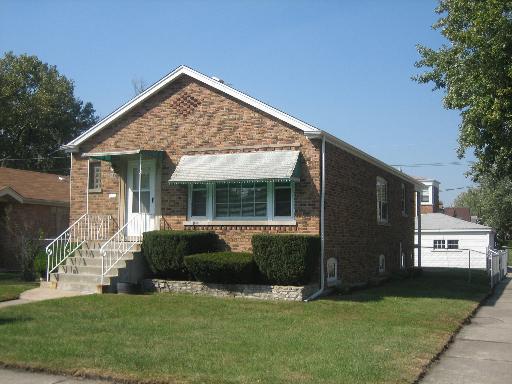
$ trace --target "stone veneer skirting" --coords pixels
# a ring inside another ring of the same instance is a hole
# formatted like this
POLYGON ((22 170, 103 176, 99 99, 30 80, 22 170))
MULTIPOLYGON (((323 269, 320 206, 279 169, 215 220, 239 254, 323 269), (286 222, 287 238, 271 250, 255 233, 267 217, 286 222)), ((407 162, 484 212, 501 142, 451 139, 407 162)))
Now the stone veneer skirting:
POLYGON ((163 292, 174 292, 207 295, 221 297, 239 297, 269 300, 302 301, 306 299, 319 289, 317 284, 302 286, 257 285, 253 284, 223 284, 205 283, 194 281, 180 281, 156 279, 146 279, 142 281, 144 291, 163 292))

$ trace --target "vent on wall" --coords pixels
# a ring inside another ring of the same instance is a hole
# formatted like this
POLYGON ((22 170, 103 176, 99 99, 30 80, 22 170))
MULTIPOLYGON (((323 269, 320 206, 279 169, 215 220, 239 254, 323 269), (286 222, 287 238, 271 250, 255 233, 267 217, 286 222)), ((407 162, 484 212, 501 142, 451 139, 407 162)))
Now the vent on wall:
POLYGON ((201 103, 199 99, 198 99, 189 93, 185 92, 180 95, 171 102, 170 106, 175 109, 178 114, 185 117, 191 114, 201 103))

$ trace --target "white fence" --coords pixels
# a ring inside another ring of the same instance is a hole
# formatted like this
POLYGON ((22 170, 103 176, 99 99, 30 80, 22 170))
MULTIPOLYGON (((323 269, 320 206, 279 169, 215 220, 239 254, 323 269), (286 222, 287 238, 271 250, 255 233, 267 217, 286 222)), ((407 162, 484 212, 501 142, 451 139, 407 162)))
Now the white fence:
POLYGON ((495 285, 505 277, 507 273, 508 254, 507 250, 500 250, 488 249, 487 254, 487 270, 489 275, 491 288, 495 285))

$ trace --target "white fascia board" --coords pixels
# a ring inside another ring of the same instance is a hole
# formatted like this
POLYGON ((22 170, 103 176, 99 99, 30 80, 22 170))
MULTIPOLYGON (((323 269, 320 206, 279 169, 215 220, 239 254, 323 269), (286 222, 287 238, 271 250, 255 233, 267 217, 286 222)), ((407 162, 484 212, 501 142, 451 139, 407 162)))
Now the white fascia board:
POLYGON ((316 127, 312 126, 271 106, 249 96, 244 93, 201 73, 182 65, 158 81, 146 90, 134 98, 117 109, 94 126, 67 144, 61 147, 69 152, 76 151, 79 145, 125 113, 144 101, 173 81, 182 75, 187 75, 199 81, 262 111, 305 132, 315 132, 319 131, 316 127))
MULTIPOLYGON (((454 234, 452 233, 469 234, 487 234, 492 233, 495 231, 492 229, 450 229, 426 230, 422 228, 421 233, 424 234, 430 234, 449 233, 454 234)), ((415 228, 415 234, 419 233, 418 232, 417 228, 415 228)))
POLYGON ((10 187, 5 187, 1 189, 0 190, 0 197, 8 196, 15 200, 16 201, 22 204, 24 203, 24 199, 22 195, 21 195, 12 188, 10 187))
POLYGON ((305 134, 309 139, 325 137, 326 141, 349 153, 370 163, 410 183, 414 185, 415 191, 420 192, 426 186, 418 180, 402 172, 378 159, 364 152, 327 132, 318 130, 318 132, 306 132, 305 134))

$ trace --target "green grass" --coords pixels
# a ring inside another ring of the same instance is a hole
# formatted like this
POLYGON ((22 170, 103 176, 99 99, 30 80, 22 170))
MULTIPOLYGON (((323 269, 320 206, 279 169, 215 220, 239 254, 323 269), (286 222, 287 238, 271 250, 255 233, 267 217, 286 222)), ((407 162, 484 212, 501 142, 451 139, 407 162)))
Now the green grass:
POLYGON ((75 374, 86 373, 139 380, 187 383, 411 383, 435 354, 440 351, 450 336, 487 293, 487 282, 484 273, 473 272, 472 284, 468 285, 466 271, 426 273, 415 279, 397 280, 382 286, 307 303, 262 301, 169 294, 140 295, 136 296, 96 295, 62 299, 0 309, 0 362, 75 374))
POLYGON ((26 282, 20 279, 19 273, 14 273, 0 272, 0 302, 19 298, 20 293, 29 289, 35 288, 38 284, 35 282, 26 282))

